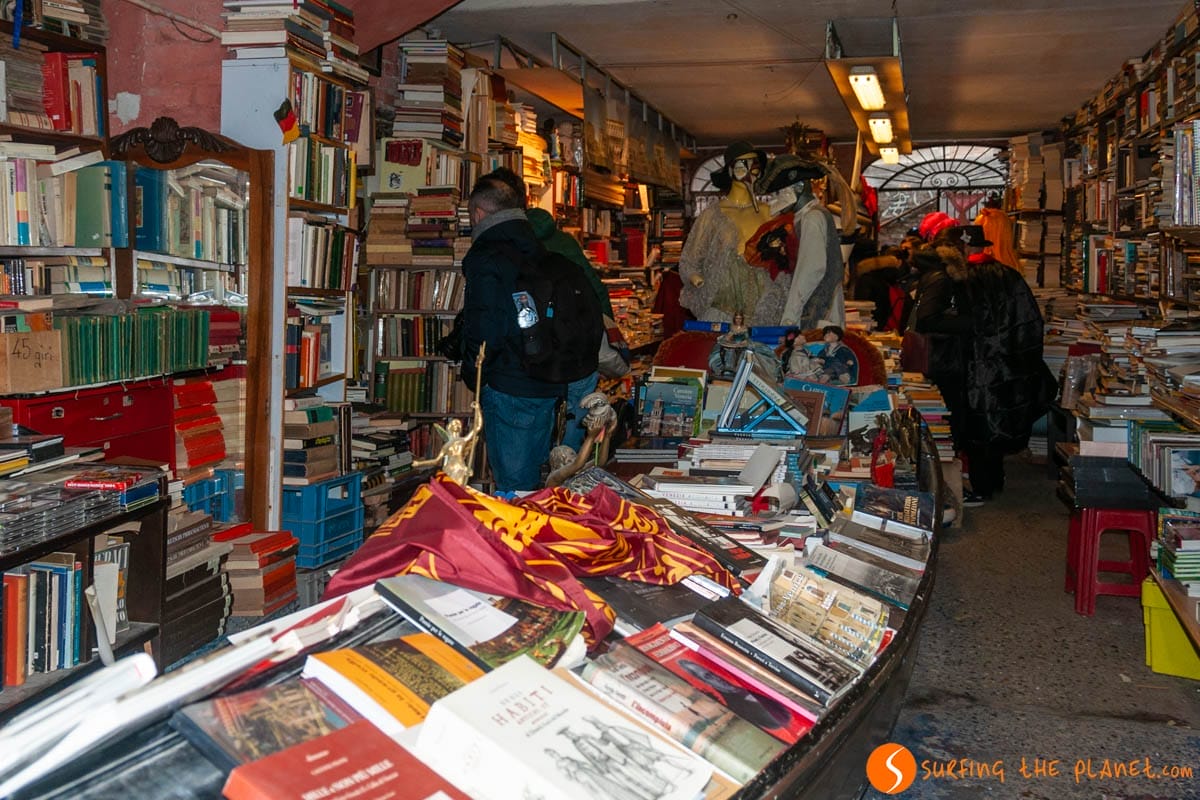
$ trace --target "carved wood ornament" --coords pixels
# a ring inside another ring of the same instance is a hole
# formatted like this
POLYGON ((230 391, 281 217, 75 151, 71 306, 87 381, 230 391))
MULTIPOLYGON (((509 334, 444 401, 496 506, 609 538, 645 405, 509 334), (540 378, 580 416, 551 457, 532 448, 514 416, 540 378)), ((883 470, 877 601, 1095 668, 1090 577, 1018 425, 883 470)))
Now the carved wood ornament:
POLYGON ((115 158, 126 155, 129 151, 140 147, 151 160, 160 163, 170 163, 180 158, 189 144, 194 144, 202 149, 214 153, 227 152, 235 149, 221 138, 197 127, 181 127, 172 117, 159 117, 148 127, 138 127, 110 139, 110 151, 115 158))

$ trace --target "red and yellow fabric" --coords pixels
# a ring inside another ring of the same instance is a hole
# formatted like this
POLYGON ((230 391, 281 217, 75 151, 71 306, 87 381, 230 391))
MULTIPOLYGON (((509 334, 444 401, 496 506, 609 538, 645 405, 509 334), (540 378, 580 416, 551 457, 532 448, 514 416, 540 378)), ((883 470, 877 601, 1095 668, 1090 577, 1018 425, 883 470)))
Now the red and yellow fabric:
POLYGON ((559 487, 540 491, 513 504, 458 485, 441 473, 417 491, 407 505, 387 520, 335 574, 326 591, 326 598, 341 595, 381 578, 410 572, 473 589, 527 600, 548 607, 586 612, 585 634, 590 647, 610 633, 615 616, 611 608, 577 581, 577 576, 614 576, 654 584, 672 584, 695 572, 739 592, 738 581, 707 552, 671 531, 667 523, 650 509, 627 502, 605 486, 598 486, 584 496, 559 487))

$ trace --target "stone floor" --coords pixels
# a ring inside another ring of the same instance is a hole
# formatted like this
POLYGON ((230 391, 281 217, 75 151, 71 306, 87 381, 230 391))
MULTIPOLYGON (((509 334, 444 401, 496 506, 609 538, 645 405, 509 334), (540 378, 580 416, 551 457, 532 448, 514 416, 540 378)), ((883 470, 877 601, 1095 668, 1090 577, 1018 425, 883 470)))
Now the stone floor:
MULTIPOLYGON (((909 747, 918 765, 916 782, 896 796, 925 800, 963 800, 979 798, 1145 800, 1200 798, 1200 682, 1153 673, 1145 664, 1142 612, 1138 599, 1100 596, 1094 617, 1075 615, 1072 597, 1062 591, 1068 515, 1042 465, 1009 458, 1006 490, 985 507, 966 510, 963 525, 944 531, 932 604, 924 621, 915 673, 892 739, 909 747), (1148 761, 1155 768, 1190 766, 1195 778, 1107 777, 1104 765, 1148 761), (1058 776, 1046 774, 1049 760, 1057 760, 1058 776), (946 777, 944 767, 955 758, 955 777, 946 777), (980 765, 985 763, 994 775, 980 777, 980 765), (1035 759, 1041 759, 1042 774, 1035 774, 1035 759), (1022 758, 1031 777, 1021 776, 1022 758)), ((886 796, 869 789, 866 798, 877 800, 886 796)))

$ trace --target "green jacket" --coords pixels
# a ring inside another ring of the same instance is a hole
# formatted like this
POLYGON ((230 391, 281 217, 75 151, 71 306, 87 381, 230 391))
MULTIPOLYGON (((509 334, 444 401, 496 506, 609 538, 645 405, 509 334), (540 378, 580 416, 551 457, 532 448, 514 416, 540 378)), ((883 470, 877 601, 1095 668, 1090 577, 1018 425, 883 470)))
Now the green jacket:
POLYGON ((531 208, 526 210, 526 216, 533 228, 536 236, 547 250, 561 254, 582 266, 587 277, 598 297, 604 314, 615 319, 608 293, 598 274, 574 237, 559 229, 553 216, 542 208, 531 208))

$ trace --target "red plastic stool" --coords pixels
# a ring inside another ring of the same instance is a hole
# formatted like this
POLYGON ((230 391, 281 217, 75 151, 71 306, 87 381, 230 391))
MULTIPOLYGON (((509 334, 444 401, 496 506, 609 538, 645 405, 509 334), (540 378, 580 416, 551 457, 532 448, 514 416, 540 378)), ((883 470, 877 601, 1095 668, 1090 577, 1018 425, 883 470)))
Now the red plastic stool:
POLYGON ((1150 546, 1156 530, 1156 511, 1150 510, 1083 508, 1073 513, 1070 522, 1065 583, 1065 591, 1075 593, 1075 612, 1084 615, 1094 615, 1096 596, 1100 594, 1120 596, 1140 597, 1141 583, 1148 575, 1150 546), (1099 560, 1100 535, 1110 531, 1123 531, 1129 535, 1129 561, 1099 560), (1133 580, 1128 583, 1103 582, 1099 580, 1099 572, 1121 572, 1129 574, 1133 580))

